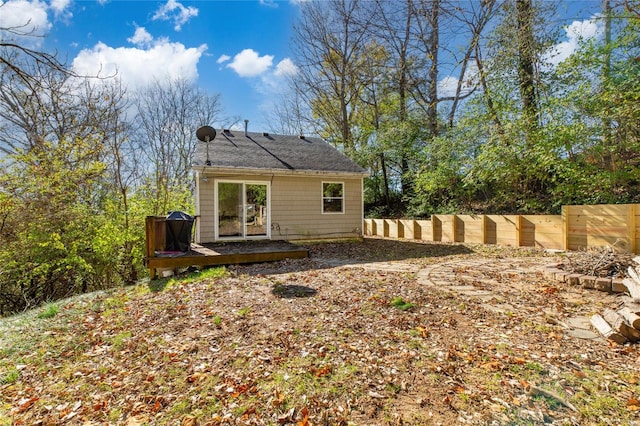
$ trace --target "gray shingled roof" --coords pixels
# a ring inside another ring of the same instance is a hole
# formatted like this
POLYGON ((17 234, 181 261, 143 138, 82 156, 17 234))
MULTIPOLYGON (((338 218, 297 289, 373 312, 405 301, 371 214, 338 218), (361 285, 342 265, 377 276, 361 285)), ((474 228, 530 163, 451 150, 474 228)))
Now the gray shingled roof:
MULTIPOLYGON (((319 138, 276 135, 262 133, 248 132, 246 136, 244 131, 224 131, 220 130, 213 141, 209 141, 209 158, 212 168, 264 169, 297 172, 313 171, 318 172, 332 172, 366 174, 367 172, 346 156, 328 143, 319 138)), ((193 158, 192 167, 204 167, 206 160, 206 143, 198 141, 193 158)))

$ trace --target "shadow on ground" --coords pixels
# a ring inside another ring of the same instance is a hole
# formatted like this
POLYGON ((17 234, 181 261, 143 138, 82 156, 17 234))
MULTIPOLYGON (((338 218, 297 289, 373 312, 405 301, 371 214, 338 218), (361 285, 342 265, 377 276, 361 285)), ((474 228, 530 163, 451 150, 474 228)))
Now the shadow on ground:
POLYGON ((299 285, 286 285, 280 284, 274 286, 272 290, 272 294, 277 297, 288 299, 293 298, 300 298, 311 297, 317 294, 317 290, 310 287, 299 285))
POLYGON ((309 258, 301 259, 290 259, 269 263, 233 266, 232 268, 241 273, 252 274, 275 274, 293 272, 301 272, 306 270, 331 268, 340 264, 350 264, 355 265, 376 262, 386 262, 470 254, 475 252, 466 245, 458 244, 385 239, 375 238, 365 238, 361 241, 352 240, 340 242, 295 243, 309 250, 309 258))

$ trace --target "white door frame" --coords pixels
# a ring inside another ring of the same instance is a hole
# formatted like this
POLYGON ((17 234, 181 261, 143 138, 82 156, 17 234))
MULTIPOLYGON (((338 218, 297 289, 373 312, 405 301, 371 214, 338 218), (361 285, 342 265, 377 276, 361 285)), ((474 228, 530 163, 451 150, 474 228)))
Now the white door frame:
POLYGON ((271 211, 270 182, 268 181, 248 180, 214 179, 214 241, 251 240, 258 240, 271 239, 271 211), (229 183, 242 184, 242 202, 243 206, 242 229, 242 236, 221 237, 219 234, 219 208, 218 187, 219 183, 229 183), (266 235, 248 236, 246 228, 246 207, 247 203, 246 196, 246 185, 262 185, 266 186, 266 227, 266 235))

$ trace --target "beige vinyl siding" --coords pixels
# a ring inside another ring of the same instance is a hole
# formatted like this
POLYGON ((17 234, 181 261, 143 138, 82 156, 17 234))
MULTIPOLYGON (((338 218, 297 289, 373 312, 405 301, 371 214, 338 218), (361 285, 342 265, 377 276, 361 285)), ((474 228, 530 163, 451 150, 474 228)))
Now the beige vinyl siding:
POLYGON ((208 182, 199 181, 199 207, 197 223, 199 242, 203 243, 215 241, 214 218, 214 189, 216 180, 235 181, 270 182, 271 200, 270 212, 271 240, 315 239, 351 237, 361 236, 363 223, 362 198, 362 178, 358 177, 322 176, 314 177, 298 176, 248 175, 232 175, 216 176, 208 175, 208 182), (322 182, 340 182, 344 184, 344 213, 322 214, 322 182))
POLYGON ((284 239, 288 240, 299 239, 334 238, 361 236, 362 222, 362 178, 319 177, 277 176, 273 179, 271 196, 272 228, 271 239, 284 239), (340 182, 344 184, 344 213, 322 213, 322 182, 340 182))
POLYGON ((199 235, 199 242, 213 242, 215 238, 214 227, 214 206, 215 202, 214 197, 214 179, 210 176, 207 182, 202 181, 202 179, 199 180, 199 210, 196 225, 197 229, 197 235, 199 235))

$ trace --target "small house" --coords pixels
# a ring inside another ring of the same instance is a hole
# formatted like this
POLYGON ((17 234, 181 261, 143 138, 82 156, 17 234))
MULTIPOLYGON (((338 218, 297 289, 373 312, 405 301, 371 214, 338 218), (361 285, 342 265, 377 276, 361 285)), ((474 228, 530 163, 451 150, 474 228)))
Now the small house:
POLYGON ((196 180, 196 205, 195 242, 200 243, 220 242, 230 240, 297 240, 362 237, 363 221, 363 178, 369 174, 345 155, 320 138, 300 136, 288 136, 232 130, 215 131, 207 126, 206 138, 198 134, 199 139, 192 162, 196 180))

